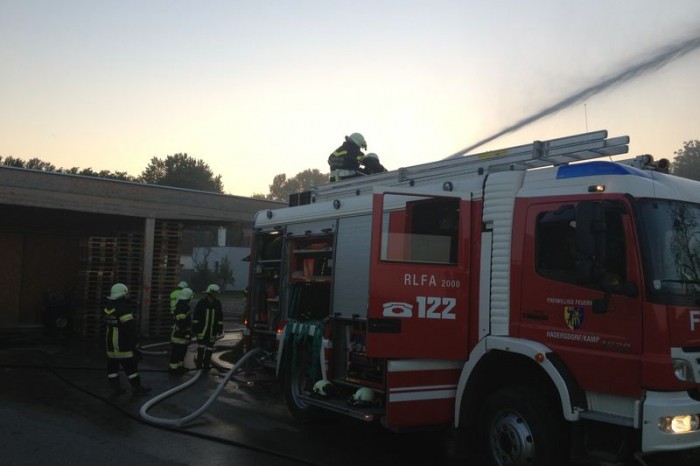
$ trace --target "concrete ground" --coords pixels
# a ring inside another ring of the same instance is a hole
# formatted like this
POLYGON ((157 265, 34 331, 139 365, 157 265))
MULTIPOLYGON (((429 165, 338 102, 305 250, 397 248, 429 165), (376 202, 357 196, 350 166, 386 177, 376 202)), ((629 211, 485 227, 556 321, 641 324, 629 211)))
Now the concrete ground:
MULTIPOLYGON (((236 378, 221 387, 222 376, 230 367, 225 358, 215 357, 214 361, 222 369, 202 376, 188 389, 164 400, 147 411, 148 415, 170 420, 184 417, 196 411, 220 388, 222 393, 201 416, 185 426, 177 427, 150 422, 141 416, 141 410, 147 401, 193 378, 195 371, 175 377, 167 372, 167 346, 152 346, 139 367, 144 384, 152 387, 152 392, 145 396, 121 395, 113 398, 106 380, 106 361, 102 343, 37 334, 0 332, 0 464, 11 466, 50 464, 57 466, 132 465, 145 466, 185 465, 210 466, 226 464, 259 465, 405 466, 473 464, 468 461, 449 458, 450 440, 441 432, 392 433, 375 424, 365 424, 349 418, 341 418, 318 424, 299 424, 291 418, 275 384, 261 370, 258 384, 250 385, 236 378)), ((225 354, 240 339, 241 301, 225 304, 226 337, 217 343, 218 356, 225 354)), ((195 348, 192 344, 185 363, 192 368, 195 348)), ((649 466, 672 463, 648 461, 649 466)), ((156 345, 164 339, 141 342, 156 345)), ((699 464, 692 461, 681 464, 699 464)))
MULTIPOLYGON (((113 397, 106 379, 106 360, 102 343, 22 332, 0 332, 0 464, 11 466, 46 464, 60 466, 129 465, 150 466, 183 465, 211 466, 224 464, 259 465, 331 465, 336 466, 437 464, 433 446, 441 442, 431 435, 399 436, 380 427, 345 418, 325 424, 308 425, 295 422, 289 414, 276 385, 261 371, 258 384, 252 385, 238 381, 226 382, 220 395, 202 415, 187 425, 179 427, 160 425, 144 419, 140 412, 147 401, 193 378, 196 372, 175 376, 167 372, 168 356, 168 346, 151 346, 138 368, 144 384, 153 388, 147 396, 133 396, 129 393, 113 397)), ((186 390, 162 401, 147 411, 147 415, 170 420, 184 417, 196 411, 219 389, 222 378, 219 371, 212 370, 186 390)), ((240 338, 240 306, 239 302, 225 304, 226 338, 217 343, 217 350, 226 351, 240 338)), ((221 367, 221 374, 227 373, 230 365, 220 358, 213 358, 221 367)), ((192 368, 195 346, 190 345, 186 362, 192 368)), ((161 340, 142 340, 142 344, 160 344, 161 340)))
MULTIPOLYGON (((232 400, 244 402, 255 394, 250 391, 244 392, 233 383, 228 383, 220 397, 209 410, 191 424, 182 428, 156 425, 145 421, 140 415, 141 408, 146 401, 193 377, 194 371, 181 376, 172 376, 167 371, 168 356, 156 353, 169 350, 169 345, 152 347, 138 368, 144 384, 152 387, 152 392, 145 396, 133 396, 129 393, 115 397, 111 395, 106 379, 106 361, 102 342, 89 342, 37 332, 5 332, 0 333, 0 448, 2 452, 0 464, 11 466, 45 464, 83 466, 132 464, 142 466, 243 464, 250 465, 286 465, 310 463, 294 460, 294 452, 275 451, 264 441, 246 439, 245 424, 235 421, 243 413, 228 409, 220 418, 220 410, 229 406, 232 400)), ((178 418, 195 411, 216 390, 221 378, 216 370, 200 378, 192 388, 153 407, 147 414, 168 419, 178 418)), ((223 352, 237 341, 240 333, 235 331, 240 321, 240 303, 226 303, 226 323, 229 333, 216 346, 223 352)), ((188 353, 187 365, 192 368, 195 348, 192 344, 188 353)), ((278 404, 270 408, 278 416, 285 416, 284 407, 278 404)), ((161 343, 161 339, 142 343, 161 343)))

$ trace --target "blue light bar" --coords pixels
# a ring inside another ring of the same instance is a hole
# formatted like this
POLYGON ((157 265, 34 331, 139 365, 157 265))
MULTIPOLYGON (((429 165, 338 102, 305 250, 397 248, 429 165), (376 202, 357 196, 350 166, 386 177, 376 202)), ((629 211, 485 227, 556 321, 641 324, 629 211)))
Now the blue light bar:
POLYGON ((608 175, 630 175, 651 178, 651 174, 633 167, 617 163, 604 161, 593 161, 591 162, 559 166, 556 179, 564 179, 593 176, 608 175))

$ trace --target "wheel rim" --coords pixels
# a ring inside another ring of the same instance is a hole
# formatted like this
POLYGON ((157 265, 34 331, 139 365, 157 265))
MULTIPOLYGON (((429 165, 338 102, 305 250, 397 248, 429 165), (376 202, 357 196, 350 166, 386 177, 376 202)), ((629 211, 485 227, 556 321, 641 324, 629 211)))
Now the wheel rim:
POLYGON ((531 430, 524 418, 514 411, 500 412, 495 418, 489 431, 489 440, 491 451, 498 466, 507 466, 534 465, 534 444, 533 435, 531 430))

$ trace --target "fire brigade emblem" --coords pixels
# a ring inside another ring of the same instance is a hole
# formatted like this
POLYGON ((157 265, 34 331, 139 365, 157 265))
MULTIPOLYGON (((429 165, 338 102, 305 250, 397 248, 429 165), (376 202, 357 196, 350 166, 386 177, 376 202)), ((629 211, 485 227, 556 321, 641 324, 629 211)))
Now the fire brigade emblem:
POLYGON ((584 311, 583 307, 566 306, 564 309, 564 318, 567 325, 571 330, 578 330, 583 323, 584 319, 584 311))

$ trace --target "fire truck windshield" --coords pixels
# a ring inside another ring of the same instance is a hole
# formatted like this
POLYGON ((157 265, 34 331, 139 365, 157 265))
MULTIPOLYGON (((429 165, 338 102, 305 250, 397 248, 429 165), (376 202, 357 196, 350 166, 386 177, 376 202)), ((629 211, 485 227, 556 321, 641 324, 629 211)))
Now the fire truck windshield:
POLYGON ((674 305, 696 305, 700 303, 700 205, 681 201, 644 199, 639 201, 640 227, 645 267, 645 279, 649 298, 654 301, 674 305))

